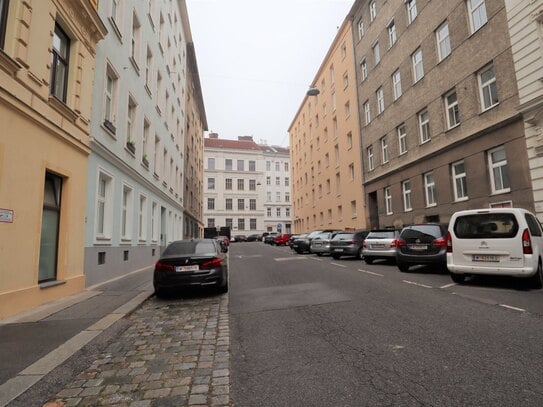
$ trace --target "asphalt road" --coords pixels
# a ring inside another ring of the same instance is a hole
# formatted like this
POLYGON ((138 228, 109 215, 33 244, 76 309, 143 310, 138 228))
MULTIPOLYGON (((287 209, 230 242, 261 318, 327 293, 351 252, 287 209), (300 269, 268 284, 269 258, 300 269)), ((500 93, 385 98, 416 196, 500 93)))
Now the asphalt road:
POLYGON ((298 255, 284 248, 255 243, 232 243, 230 254, 231 397, 236 406, 537 406, 543 405, 543 290, 531 290, 523 284, 510 279, 482 278, 474 279, 462 286, 454 285, 449 276, 426 268, 402 274, 393 263, 376 263, 368 266, 361 260, 298 255))

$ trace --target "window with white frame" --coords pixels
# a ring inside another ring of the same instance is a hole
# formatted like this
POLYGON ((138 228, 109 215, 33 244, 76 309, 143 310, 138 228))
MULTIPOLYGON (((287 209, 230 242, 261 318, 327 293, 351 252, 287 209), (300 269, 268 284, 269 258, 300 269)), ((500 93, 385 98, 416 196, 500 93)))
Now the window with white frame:
POLYGON ((348 118, 350 115, 351 114, 350 103, 351 102, 347 101, 344 106, 345 113, 345 117, 348 118))
POLYGON ((280 218, 281 216, 281 208, 276 208, 276 217, 280 218))
POLYGON ((138 237, 140 241, 145 240, 146 238, 147 211, 147 199, 145 195, 140 195, 139 201, 139 205, 138 228, 138 237))
POLYGON ((348 77, 348 73, 346 71, 343 76, 343 84, 344 88, 347 88, 349 83, 348 77))
POLYGON ((276 186, 280 186, 281 185, 280 181, 280 177, 276 177, 276 181, 275 184, 276 186))
POLYGON ((208 198, 207 201, 207 209, 210 210, 215 210, 215 198, 208 198))
POLYGON ((420 143, 422 144, 428 142, 430 139, 430 134, 429 115, 427 109, 424 109, 424 110, 418 113, 419 130, 420 138, 420 143))
POLYGON ((339 147, 337 144, 334 146, 334 150, 335 162, 336 167, 339 166, 340 162, 340 158, 339 147))
POLYGON ((244 160, 237 160, 237 170, 240 171, 244 171, 244 160))
POLYGON ((266 169, 267 171, 271 171, 271 161, 266 161, 266 169))
POLYGON ((377 41, 372 45, 372 49, 374 60, 374 65, 375 65, 379 64, 380 60, 380 51, 379 42, 377 41))
POLYGON ((365 120, 365 124, 368 125, 371 121, 370 106, 369 101, 366 101, 363 106, 364 110, 365 120))
POLYGON ((355 164, 351 163, 348 168, 349 170, 349 176, 351 181, 353 181, 355 176, 354 165, 355 164))
POLYGON ((488 151, 488 159, 490 170, 491 185, 493 194, 508 192, 510 191, 510 183, 509 181, 507 164, 506 153, 504 145, 488 151))
POLYGON ((152 88, 151 82, 152 80, 152 75, 153 57, 151 49, 147 46, 146 62, 145 75, 145 83, 146 89, 150 92, 152 88))
POLYGON ((447 119, 447 125, 448 129, 452 129, 460 124, 460 116, 458 103, 456 91, 452 91, 444 96, 444 100, 447 119))
POLYGON ((97 239, 110 239, 112 230, 111 229, 113 213, 112 214, 113 206, 113 181, 112 177, 100 171, 98 175, 97 195, 95 229, 97 239))
POLYGON ((387 215, 391 215, 393 213, 392 208, 392 196, 390 187, 385 187, 384 191, 385 203, 386 213, 387 215))
POLYGON ((209 170, 215 170, 215 158, 211 157, 208 157, 207 164, 208 171, 209 170))
POLYGON ((225 190, 232 190, 232 179, 230 178, 226 178, 225 181, 225 190))
POLYGON ((406 3, 407 12, 408 20, 408 24, 410 24, 414 21, 417 16, 417 11, 416 0, 407 0, 406 3))
POLYGON ((455 201, 462 201, 468 199, 467 190, 467 176, 464 161, 459 161, 451 164, 452 175, 453 181, 453 188, 455 201))
POLYGON ((245 203, 243 198, 241 199, 237 199, 237 209, 240 210, 244 210, 245 208, 245 203))
POLYGON ((121 220, 121 240, 130 240, 132 236, 132 228, 133 194, 133 189, 126 185, 123 185, 122 192, 121 220))
POLYGON ((276 192, 276 202, 281 202, 281 192, 276 192))
MULTIPOLYGON (((53 36, 51 68, 50 93, 66 104, 67 98, 70 49, 70 39, 58 24, 55 25, 53 36)), ((7 25, 7 9, 9 5, 6 0, 0 1, 0 10, 3 14, 2 19, 0 22, 1 33, 5 34, 6 29, 2 27, 7 25)))
POLYGON ((377 1, 373 0, 369 3, 369 5, 370 21, 373 22, 376 17, 377 11, 376 6, 376 2, 377 1))
POLYGON ((245 230, 245 219, 243 218, 238 218, 238 230, 242 231, 245 230))
POLYGON ((212 228, 216 227, 215 218, 208 218, 207 223, 207 227, 212 228))
POLYGON ((389 161, 388 152, 388 145, 386 136, 385 136, 380 139, 381 148, 381 152, 382 162, 383 164, 388 162, 389 161))
POLYGON ((225 201, 225 210, 233 210, 233 199, 231 198, 226 198, 225 201))
POLYGON ((377 106, 377 110, 378 114, 382 114, 380 113, 384 112, 385 107, 384 98, 384 91, 382 87, 380 87, 376 92, 377 106))
MULTIPOLYGON (((132 33, 131 44, 131 50, 130 48, 132 62, 138 67, 140 60, 140 47, 141 42, 140 35, 141 30, 140 29, 140 24, 138 19, 135 13, 133 15, 132 33)), ((138 70, 139 72, 139 67, 138 70)))
POLYGON ((267 217, 271 217, 272 215, 272 208, 270 207, 265 208, 267 209, 267 217))
POLYGON ((238 179, 237 182, 237 190, 244 190, 244 179, 238 179))
POLYGON ((425 192, 426 206, 428 207, 435 206, 437 205, 436 194, 436 188, 434 179, 433 172, 429 172, 429 173, 424 174, 424 182, 425 192))
POLYGON ((159 233, 158 222, 158 214, 159 208, 157 203, 153 201, 152 205, 151 214, 151 237, 153 242, 157 242, 159 233))
POLYGON ((266 179, 266 185, 271 185, 271 176, 267 176, 266 179))
POLYGON ((480 90, 481 106, 483 112, 495 106, 499 103, 496 80, 495 70, 493 66, 490 66, 485 68, 478 74, 478 78, 480 90))
POLYGON ((284 171, 287 172, 289 171, 289 164, 290 163, 286 162, 284 164, 284 171))
POLYGON ((279 172, 280 170, 280 162, 278 161, 276 162, 275 163, 275 171, 279 172))
POLYGON ((412 55, 413 76, 414 80, 415 83, 422 79, 424 76, 423 59, 422 52, 422 51, 419 47, 412 55))
POLYGON ((225 170, 228 171, 232 171, 233 167, 233 164, 232 159, 225 159, 225 170))
POLYGON ((135 149, 134 139, 135 141, 135 131, 134 127, 136 118, 136 111, 137 105, 134 99, 129 95, 128 102, 127 124, 126 133, 126 139, 127 147, 130 143, 135 149))
POLYGON ((285 192, 285 202, 290 202, 290 194, 289 192, 285 192))
POLYGON ((362 81, 366 80, 368 75, 367 63, 366 58, 363 58, 360 62, 361 75, 362 81))
POLYGON ((335 112, 336 110, 336 96, 335 91, 332 91, 331 95, 332 101, 332 111, 335 112))
POLYGON ((358 37, 360 41, 363 37, 365 33, 364 27, 364 23, 362 19, 361 18, 358 22, 358 37))
POLYGON ((111 131, 115 134, 116 110, 117 91, 118 81, 118 76, 110 65, 108 63, 107 67, 106 72, 104 96, 104 125, 111 131))
POLYGON ((398 69, 393 73, 392 78, 393 88, 394 100, 396 100, 402 95, 402 91, 401 80, 400 70, 398 69))
POLYGON ((332 86, 335 82, 335 75, 334 66, 332 65, 329 69, 330 81, 330 82, 332 86))
POLYGON ((401 155, 406 153, 407 152, 407 148, 406 131, 405 125, 401 125, 397 127, 398 143, 399 154, 401 155))
POLYGON ((403 199, 404 211, 410 211, 412 210, 411 197, 411 193, 410 182, 411 181, 407 180, 401 183, 402 187, 402 195, 403 199))
POLYGON ((284 180, 284 184, 285 186, 289 186, 290 185, 290 181, 289 177, 285 177, 284 180))
POLYGON ((252 179, 250 179, 249 182, 249 190, 252 191, 256 191, 256 180, 252 179))
POLYGON ((353 147, 352 136, 352 132, 348 132, 347 135, 347 149, 351 149, 353 147))
POLYGON ((436 31, 436 37, 439 61, 441 61, 447 57, 451 53, 451 49, 450 38, 449 33, 448 22, 444 22, 436 31))
POLYGON ((370 147, 367 147, 368 168, 371 172, 372 169, 373 171, 375 167, 374 157, 373 146, 368 146, 370 147))
POLYGON ((253 172, 256 171, 256 161, 252 160, 249 160, 249 171, 253 172))
POLYGON ((387 28, 389 41, 389 48, 393 46, 397 40, 397 35, 396 28, 394 20, 393 20, 388 24, 387 28))
POLYGON ((469 18, 472 32, 473 33, 480 29, 487 22, 487 18, 485 0, 467 0, 469 18))
POLYGON ((208 190, 214 190, 215 188, 215 178, 208 178, 208 190))
POLYGON ((256 199, 250 199, 249 202, 249 209, 252 210, 256 210, 256 199))

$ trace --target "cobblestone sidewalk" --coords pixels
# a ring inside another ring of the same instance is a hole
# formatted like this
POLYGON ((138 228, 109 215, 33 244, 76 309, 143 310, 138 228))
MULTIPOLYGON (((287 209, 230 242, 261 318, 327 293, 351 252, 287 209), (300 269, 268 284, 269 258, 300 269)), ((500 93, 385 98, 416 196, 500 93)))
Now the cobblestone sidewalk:
POLYGON ((128 317, 131 325, 121 336, 98 356, 93 364, 77 376, 71 383, 43 406, 120 406, 133 407, 156 406, 230 406, 229 387, 229 338, 228 295, 197 298, 160 300, 154 296, 128 317))

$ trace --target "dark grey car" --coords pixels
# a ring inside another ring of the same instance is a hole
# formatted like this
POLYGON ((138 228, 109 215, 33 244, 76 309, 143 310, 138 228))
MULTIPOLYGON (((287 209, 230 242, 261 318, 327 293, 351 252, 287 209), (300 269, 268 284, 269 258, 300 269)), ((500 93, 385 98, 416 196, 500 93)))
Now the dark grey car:
POLYGON ((409 271, 409 267, 413 265, 434 265, 441 270, 446 270, 447 261, 446 257, 447 251, 447 245, 446 238, 448 229, 446 224, 432 223, 407 226, 403 229, 397 242, 397 246, 396 259, 398 268, 403 272, 409 271))
POLYGON ((342 256, 347 256, 356 257, 360 259, 363 257, 362 248, 363 250, 363 243, 366 237, 370 232, 366 230, 360 230, 353 232, 342 232, 337 234, 330 242, 330 251, 333 258, 338 259, 342 256))

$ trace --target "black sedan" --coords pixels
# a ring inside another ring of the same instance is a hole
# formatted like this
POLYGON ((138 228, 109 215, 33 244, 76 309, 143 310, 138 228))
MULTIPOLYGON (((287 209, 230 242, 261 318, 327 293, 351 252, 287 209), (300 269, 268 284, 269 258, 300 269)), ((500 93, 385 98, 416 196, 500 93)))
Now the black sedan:
POLYGON ((167 246, 155 267, 153 279, 153 283, 156 296, 162 296, 166 290, 171 290, 195 287, 215 287, 220 292, 225 294, 228 290, 228 263, 226 253, 229 247, 219 244, 215 239, 194 239, 173 242, 167 246))
POLYGON ((447 271, 447 264, 446 260, 447 250, 447 232, 448 228, 446 224, 428 223, 408 226, 403 229, 397 242, 397 250, 396 255, 397 265, 400 271, 405 272, 409 271, 409 267, 413 265, 431 265, 443 271, 447 271))

